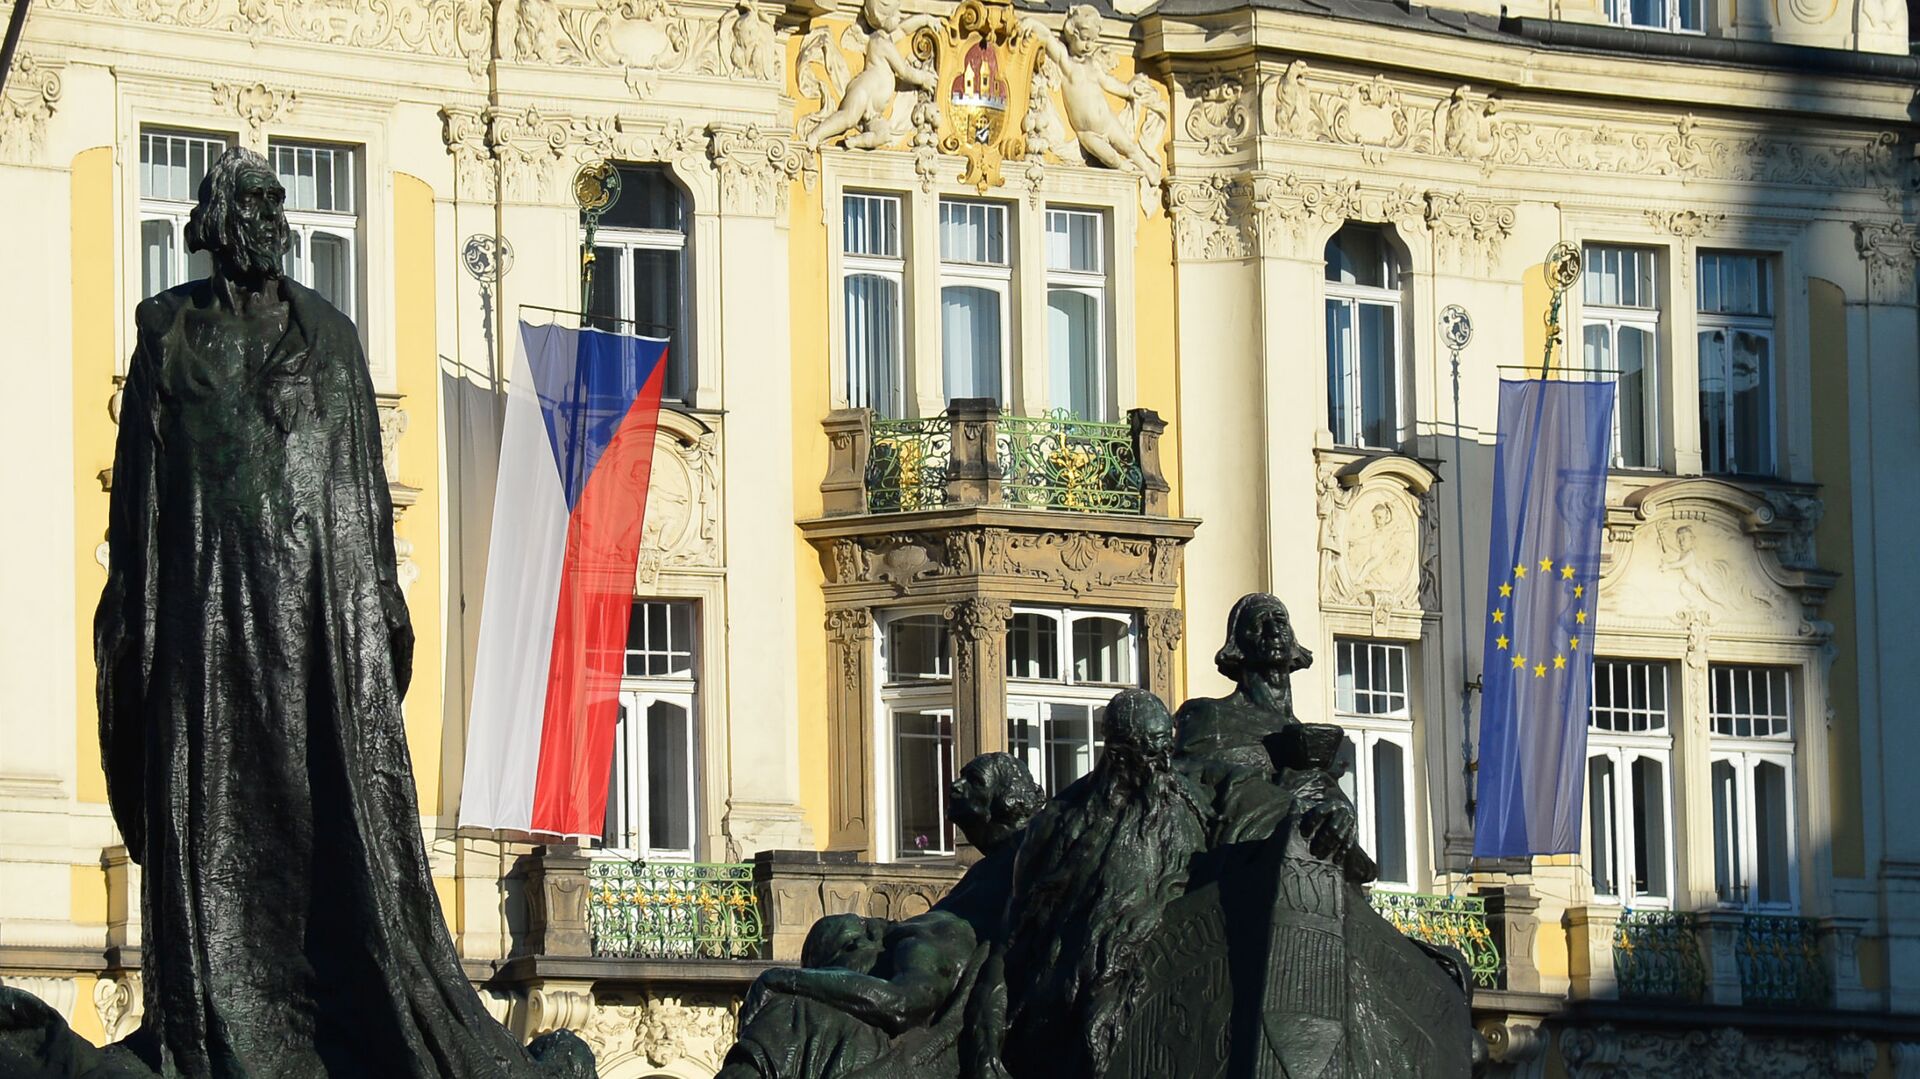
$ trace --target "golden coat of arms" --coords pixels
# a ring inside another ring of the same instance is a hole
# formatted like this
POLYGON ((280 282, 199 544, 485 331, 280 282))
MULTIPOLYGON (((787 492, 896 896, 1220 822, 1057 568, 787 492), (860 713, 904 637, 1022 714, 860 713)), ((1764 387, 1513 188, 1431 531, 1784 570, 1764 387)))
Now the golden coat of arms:
POLYGON ((1007 117, 1025 115, 1038 42, 1032 31, 1023 27, 1008 0, 964 0, 941 26, 915 35, 915 54, 938 63, 939 148, 942 152, 963 157, 967 161, 961 180, 982 192, 1002 183, 1001 162, 1025 155, 1026 143, 1019 124, 1008 124, 1007 117), (1008 71, 1018 72, 1019 78, 1006 78, 1008 71))

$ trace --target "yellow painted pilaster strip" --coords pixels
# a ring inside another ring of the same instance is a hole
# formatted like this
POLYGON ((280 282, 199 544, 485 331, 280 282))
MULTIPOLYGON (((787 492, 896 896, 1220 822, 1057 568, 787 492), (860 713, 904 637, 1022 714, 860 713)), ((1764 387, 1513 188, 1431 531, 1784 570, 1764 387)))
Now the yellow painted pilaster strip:
POLYGON ((105 803, 107 786, 100 765, 92 639, 92 618, 106 575, 95 554, 105 539, 109 500, 97 477, 112 464, 116 432, 109 410, 116 364, 114 337, 115 319, 104 310, 115 295, 113 147, 88 148, 73 158, 70 173, 73 419, 73 454, 75 483, 76 739, 76 798, 83 803, 105 803))
MULTIPOLYGON (((831 406, 828 307, 832 300, 822 269, 827 265, 828 234, 822 218, 822 193, 796 181, 792 185, 789 242, 790 315, 793 419, 793 481, 796 519, 816 518, 823 511, 819 485, 827 470, 828 446, 821 424, 831 406)), ((799 799, 810 829, 822 843, 831 834, 827 659, 825 631, 824 571, 817 549, 795 533, 797 649, 799 799)))

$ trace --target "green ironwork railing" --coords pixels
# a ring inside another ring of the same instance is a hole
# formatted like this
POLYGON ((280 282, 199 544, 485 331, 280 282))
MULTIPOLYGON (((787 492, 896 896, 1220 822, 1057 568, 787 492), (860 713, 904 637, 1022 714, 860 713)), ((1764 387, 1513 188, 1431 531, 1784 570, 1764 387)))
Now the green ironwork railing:
POLYGON ((1616 924, 1613 943, 1614 968, 1620 997, 1626 999, 1696 1002, 1702 999, 1707 979, 1692 915, 1682 912, 1651 910, 1625 910, 1616 924))
POLYGON ((1089 512, 1139 513, 1143 511, 1142 475, 1128 424, 1079 420, 1063 409, 1032 417, 1003 415, 998 422, 998 452, 1004 500, 1008 505, 1089 512))
POLYGON ((648 863, 595 859, 589 869, 588 921, 595 956, 638 958, 706 958, 739 959, 759 957, 764 936, 764 924, 753 883, 751 863, 648 863))
POLYGON ((1736 950, 1736 960, 1740 976, 1743 1004, 1825 1006, 1828 998, 1828 985, 1822 961, 1817 925, 1813 920, 1788 916, 1748 915, 1744 920, 1736 950))
POLYGON ((1486 919, 1485 900, 1478 897, 1393 892, 1376 889, 1370 892, 1370 901, 1375 910, 1404 935, 1430 944, 1452 947, 1464 956, 1474 984, 1484 988, 1497 988, 1501 976, 1502 960, 1486 919))
POLYGON ((869 512, 893 512, 935 508, 945 504, 947 475, 950 458, 950 425, 945 416, 906 420, 877 419, 873 422, 872 443, 866 476, 869 512))

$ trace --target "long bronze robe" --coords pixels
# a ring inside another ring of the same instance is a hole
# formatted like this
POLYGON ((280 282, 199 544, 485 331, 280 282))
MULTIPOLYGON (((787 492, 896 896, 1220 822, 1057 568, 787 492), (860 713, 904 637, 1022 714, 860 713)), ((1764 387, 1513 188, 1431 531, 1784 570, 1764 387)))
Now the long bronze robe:
POLYGON ((145 1051, 167 1076, 499 1076, 536 1074, 534 1062, 481 1006, 454 953, 430 878, 400 707, 411 663, 411 631, 397 579, 390 501, 372 387, 354 324, 311 290, 283 281, 288 331, 250 365, 234 335, 261 331, 218 307, 205 280, 166 291, 138 305, 138 338, 125 385, 111 495, 109 580, 95 620, 102 747, 112 811, 132 855, 143 867, 145 1051))

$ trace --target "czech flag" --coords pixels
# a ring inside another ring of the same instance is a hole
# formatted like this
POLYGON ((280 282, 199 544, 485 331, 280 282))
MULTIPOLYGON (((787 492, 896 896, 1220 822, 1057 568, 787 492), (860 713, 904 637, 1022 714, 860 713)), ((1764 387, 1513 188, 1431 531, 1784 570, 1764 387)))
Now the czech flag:
POLYGON ((602 831, 628 626, 666 363, 666 340, 522 322, 504 421, 462 793, 460 825, 569 837, 598 837, 602 831))

